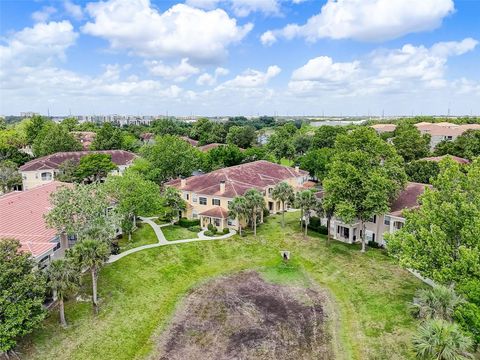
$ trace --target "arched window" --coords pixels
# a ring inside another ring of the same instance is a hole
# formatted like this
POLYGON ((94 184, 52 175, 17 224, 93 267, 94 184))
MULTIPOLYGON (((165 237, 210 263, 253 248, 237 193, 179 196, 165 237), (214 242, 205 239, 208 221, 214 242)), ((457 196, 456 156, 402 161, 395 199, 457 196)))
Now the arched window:
POLYGON ((43 172, 45 173, 41 173, 41 177, 42 181, 45 181, 52 180, 52 174, 49 172, 43 172))

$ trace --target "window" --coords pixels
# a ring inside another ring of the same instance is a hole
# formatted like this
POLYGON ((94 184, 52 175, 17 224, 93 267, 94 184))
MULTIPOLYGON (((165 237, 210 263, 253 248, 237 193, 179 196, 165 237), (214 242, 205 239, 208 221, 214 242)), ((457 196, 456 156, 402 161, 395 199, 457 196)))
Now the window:
POLYGON ((207 205, 207 198, 203 197, 199 197, 199 204, 202 205, 207 205))
POLYGON ((218 227, 222 224, 221 223, 220 219, 216 218, 214 218, 214 224, 217 228, 218 227))
POLYGON ((212 198, 212 205, 219 206, 220 206, 220 199, 212 198))
POLYGON ((189 194, 187 193, 186 192, 184 196, 186 200, 189 200, 189 194))
POLYGON ((391 218, 389 216, 385 216, 384 219, 384 224, 386 225, 390 225, 391 218))
POLYGON ((57 244, 56 242, 55 248, 54 246, 53 251, 58 251, 56 250, 60 249, 61 245, 59 241, 57 244))
POLYGON ((192 212, 192 217, 193 219, 197 219, 198 217, 198 212, 194 210, 192 212))
POLYGON ((369 221, 373 223, 376 223, 376 215, 374 215, 373 218, 372 217, 369 221))
POLYGON ((365 237, 367 242, 370 241, 375 241, 375 233, 371 231, 367 230, 365 232, 365 237))
POLYGON ((271 196, 273 189, 272 188, 268 188, 268 195, 271 196))
POLYGON ((231 219, 228 219, 227 222, 228 225, 231 226, 235 226, 236 224, 235 220, 231 219))
POLYGON ((195 193, 192 193, 192 202, 197 202, 197 197, 195 193))
POLYGON ((45 181, 52 180, 52 174, 49 172, 43 172, 45 173, 41 173, 41 177, 42 181, 45 181))

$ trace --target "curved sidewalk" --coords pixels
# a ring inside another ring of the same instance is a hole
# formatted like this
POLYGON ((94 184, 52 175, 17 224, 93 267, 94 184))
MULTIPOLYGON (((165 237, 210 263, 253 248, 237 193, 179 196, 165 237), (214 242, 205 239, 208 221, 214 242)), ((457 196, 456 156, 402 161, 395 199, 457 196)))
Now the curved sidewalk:
POLYGON ((236 230, 231 230, 230 233, 216 237, 208 237, 204 235, 204 231, 198 232, 198 238, 185 239, 181 240, 167 241, 161 229, 161 227, 169 226, 173 224, 165 224, 159 225, 154 222, 151 218, 147 218, 139 217, 143 222, 149 224, 153 229, 158 239, 158 243, 145 245, 130 249, 126 251, 119 254, 110 256, 106 263, 111 263, 115 262, 128 255, 147 249, 168 245, 172 245, 176 244, 193 242, 197 241, 218 240, 229 238, 236 234, 236 230))

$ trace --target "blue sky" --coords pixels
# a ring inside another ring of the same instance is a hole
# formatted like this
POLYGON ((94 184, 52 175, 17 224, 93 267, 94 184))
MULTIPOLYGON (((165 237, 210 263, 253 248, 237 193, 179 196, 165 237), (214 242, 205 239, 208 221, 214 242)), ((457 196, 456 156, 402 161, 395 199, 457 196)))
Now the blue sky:
POLYGON ((17 114, 24 111, 57 114, 108 114, 245 115, 267 114, 330 115, 380 115, 441 114, 480 114, 480 24, 480 1, 426 0, 188 0, 184 2, 136 0, 81 1, 69 0, 2 1, 0 5, 0 114, 17 114))

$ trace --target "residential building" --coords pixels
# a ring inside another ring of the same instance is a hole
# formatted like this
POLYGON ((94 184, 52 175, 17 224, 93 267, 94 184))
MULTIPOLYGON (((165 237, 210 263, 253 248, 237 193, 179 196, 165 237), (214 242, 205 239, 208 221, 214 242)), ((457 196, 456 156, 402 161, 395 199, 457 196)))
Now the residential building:
MULTIPOLYGON (((365 234, 367 242, 372 241, 377 243, 382 246, 385 246, 384 233, 393 233, 404 226, 405 220, 403 216, 403 210, 415 208, 419 206, 418 200, 420 195, 424 193, 426 187, 430 187, 429 185, 418 183, 409 182, 392 203, 388 212, 384 214, 378 214, 365 223, 365 234)), ((351 223, 346 223, 335 217, 331 219, 330 228, 330 233, 333 238, 340 241, 348 243, 361 242, 362 230, 361 224, 358 220, 351 223)), ((321 218, 322 225, 327 226, 327 218, 321 218)), ((316 193, 318 198, 322 198, 324 194, 323 192, 316 193)))
POLYGON ((44 217, 51 208, 50 195, 60 187, 67 185, 57 181, 52 181, 48 183, 34 188, 30 190, 18 192, 19 191, 9 193, 0 197, 0 239, 4 239, 11 238, 16 239, 20 242, 22 251, 29 252, 38 263, 40 267, 47 266, 51 259, 62 257, 68 245, 68 239, 58 236, 55 230, 47 227, 44 217))
MULTIPOLYGON (((480 130, 480 124, 464 124, 460 125, 446 122, 433 123, 426 122, 422 122, 414 124, 421 134, 428 134, 431 136, 430 147, 432 151, 441 141, 452 141, 454 140, 468 130, 480 130)), ((376 124, 371 126, 373 128, 378 132, 376 133, 392 132, 396 129, 396 124, 376 124)))
POLYGON ((54 181, 55 177, 59 170, 61 164, 67 160, 71 160, 78 163, 82 157, 91 154, 98 153, 111 155, 112 162, 118 166, 117 170, 112 171, 112 174, 122 174, 127 167, 129 167, 137 156, 133 153, 122 150, 106 150, 104 151, 88 151, 66 152, 60 152, 35 159, 26 163, 19 168, 19 170, 22 176, 23 190, 28 190, 52 181, 54 181))
POLYGON ((73 131, 69 133, 72 134, 82 145, 83 150, 89 150, 91 144, 94 140, 96 136, 96 132, 86 131, 73 131))
POLYGON ((193 176, 183 179, 175 179, 166 184, 180 190, 183 198, 187 204, 187 210, 181 215, 190 219, 199 219, 202 227, 206 227, 211 223, 221 230, 226 227, 238 229, 238 219, 228 219, 228 205, 235 197, 244 195, 247 190, 256 189, 263 193, 267 209, 273 214, 281 210, 281 205, 279 201, 274 200, 271 196, 273 188, 280 182, 287 182, 296 189, 303 189, 312 185, 308 180, 308 172, 295 168, 285 166, 262 160, 221 169, 205 174, 193 176))

